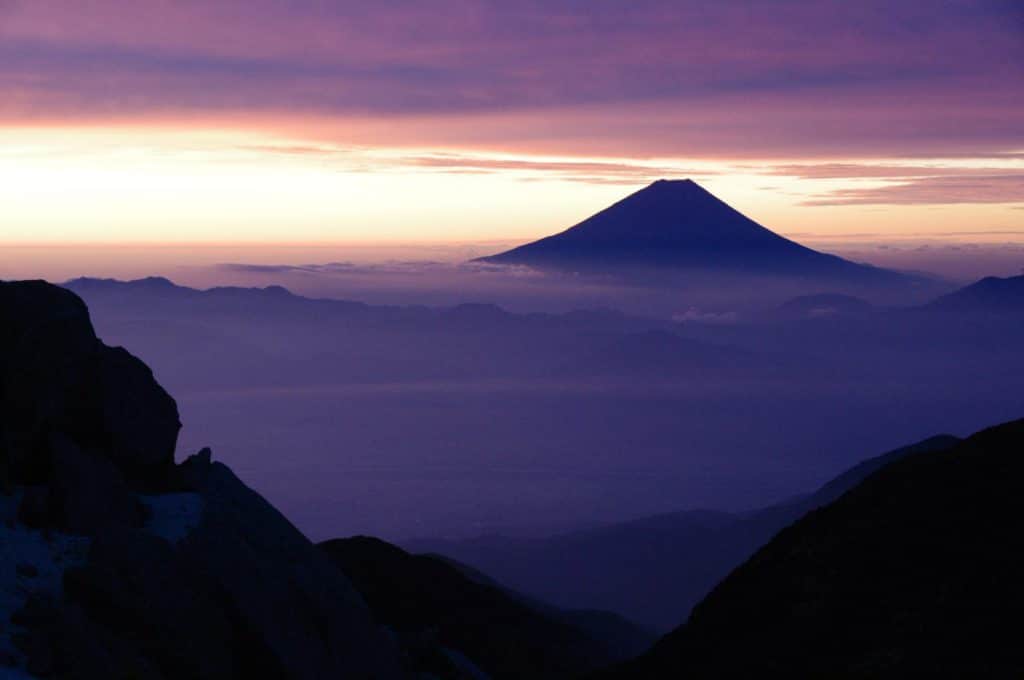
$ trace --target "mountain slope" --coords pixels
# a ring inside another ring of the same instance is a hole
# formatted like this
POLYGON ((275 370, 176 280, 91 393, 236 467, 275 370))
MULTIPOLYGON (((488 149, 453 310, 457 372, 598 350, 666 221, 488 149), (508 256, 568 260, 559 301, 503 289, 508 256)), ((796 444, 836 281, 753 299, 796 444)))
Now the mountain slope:
POLYGON ((613 611, 664 632, 679 624, 691 607, 730 571, 785 526, 815 508, 831 502, 885 464, 916 452, 942 450, 960 441, 951 436, 938 436, 864 461, 833 479, 815 492, 743 515, 703 511, 688 511, 650 517, 595 529, 539 539, 521 539, 492 536, 466 541, 424 541, 407 543, 412 549, 439 553, 476 567, 513 588, 565 607, 591 606, 613 611))
POLYGON ((39 281, 0 283, 0 675, 81 678, 384 678, 401 677, 397 649, 390 637, 374 620, 352 583, 283 516, 221 464, 211 461, 208 449, 176 465, 173 457, 180 424, 177 405, 145 364, 122 348, 108 347, 95 336, 87 308, 73 292, 39 281))
POLYGON ((360 590, 379 623, 394 629, 414 669, 448 678, 459 673, 445 650, 455 650, 493 678, 566 677, 597 668, 610 661, 624 659, 645 650, 653 640, 637 631, 634 642, 626 649, 616 649, 585 630, 584 626, 592 628, 596 617, 577 612, 565 616, 553 610, 543 611, 497 587, 468 577, 453 565, 432 556, 412 555, 379 539, 359 537, 326 541, 319 546, 360 590))
POLYGON ((897 273, 851 262, 835 256, 818 252, 776 234, 743 215, 690 180, 659 180, 565 231, 480 260, 500 264, 524 264, 540 268, 573 269, 610 272, 630 268, 685 268, 753 274, 770 274, 800 277, 820 277, 879 282, 896 282, 905 278, 897 273))
POLYGON ((1024 275, 1006 278, 988 277, 941 297, 926 305, 925 309, 939 311, 972 312, 990 313, 995 312, 1024 312, 1024 275))
POLYGON ((1019 644, 1019 614, 1024 605, 1024 536, 1019 525, 1024 509, 1019 483, 1024 473, 1024 419, 979 432, 949 450, 911 455, 886 466, 830 505, 810 513, 778 535, 724 581, 695 608, 688 622, 661 640, 648 654, 608 675, 635 678, 690 677, 1019 677, 1024 670, 1019 644))

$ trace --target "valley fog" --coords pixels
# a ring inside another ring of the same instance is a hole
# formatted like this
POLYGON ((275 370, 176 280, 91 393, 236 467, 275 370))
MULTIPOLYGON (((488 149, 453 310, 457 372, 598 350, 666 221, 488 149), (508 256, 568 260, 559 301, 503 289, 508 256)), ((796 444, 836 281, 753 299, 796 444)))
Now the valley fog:
POLYGON ((313 538, 365 533, 396 540, 429 537, 464 538, 487 534, 541 535, 659 513, 698 508, 746 510, 806 491, 867 456, 940 432, 962 435, 995 419, 1011 417, 1024 407, 1024 361, 1017 349, 1024 335, 1019 316, 958 311, 936 306, 845 308, 812 300, 782 309, 764 303, 757 314, 677 320, 635 316, 605 309, 567 313, 513 313, 488 304, 435 307, 393 307, 297 297, 281 289, 216 289, 203 293, 156 279, 125 284, 86 280, 69 284, 88 302, 97 332, 106 342, 131 347, 177 398, 184 422, 179 457, 207 445, 313 538))

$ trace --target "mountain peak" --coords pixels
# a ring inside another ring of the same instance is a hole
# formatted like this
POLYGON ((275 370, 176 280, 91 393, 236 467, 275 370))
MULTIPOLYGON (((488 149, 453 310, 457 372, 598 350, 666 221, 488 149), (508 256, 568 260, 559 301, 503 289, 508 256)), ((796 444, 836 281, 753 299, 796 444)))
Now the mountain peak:
POLYGON ((661 178, 651 183, 647 188, 660 187, 683 188, 696 188, 706 192, 695 180, 689 178, 677 179, 671 179, 661 178))
POLYGON ((587 270, 604 273, 640 269, 698 269, 804 277, 808 275, 852 279, 877 278, 901 279, 899 275, 818 252, 778 235, 739 212, 691 179, 660 179, 562 232, 496 255, 480 259, 493 263, 520 264, 549 269, 587 270))

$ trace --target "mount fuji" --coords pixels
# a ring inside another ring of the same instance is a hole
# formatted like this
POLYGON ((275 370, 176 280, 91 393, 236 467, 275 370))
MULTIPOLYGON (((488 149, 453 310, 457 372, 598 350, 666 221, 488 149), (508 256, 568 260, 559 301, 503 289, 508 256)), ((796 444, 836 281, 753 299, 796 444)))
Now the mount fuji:
POLYGON ((894 271, 857 263, 811 249, 775 233, 742 214, 691 180, 659 180, 564 231, 495 255, 479 258, 478 261, 501 264, 521 264, 540 269, 568 270, 592 273, 621 273, 639 270, 683 271, 687 270, 831 280, 867 284, 895 284, 908 282, 914 278, 894 271))

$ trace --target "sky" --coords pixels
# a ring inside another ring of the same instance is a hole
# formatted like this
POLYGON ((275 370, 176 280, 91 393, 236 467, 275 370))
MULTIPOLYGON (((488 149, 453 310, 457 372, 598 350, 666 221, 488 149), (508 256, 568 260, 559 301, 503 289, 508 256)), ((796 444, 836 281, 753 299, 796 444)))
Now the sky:
POLYGON ((1014 0, 714 3, 676 0, 641 0, 368 2, 0 0, 0 244, 276 244, 523 241, 566 228, 656 178, 692 177, 738 209, 776 231, 796 238, 841 241, 932 239, 960 242, 1024 242, 1024 4, 1014 0))

